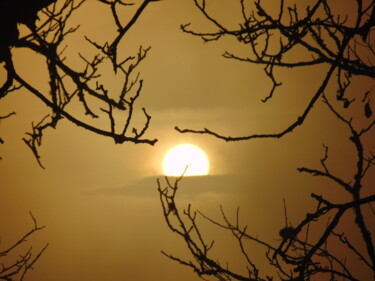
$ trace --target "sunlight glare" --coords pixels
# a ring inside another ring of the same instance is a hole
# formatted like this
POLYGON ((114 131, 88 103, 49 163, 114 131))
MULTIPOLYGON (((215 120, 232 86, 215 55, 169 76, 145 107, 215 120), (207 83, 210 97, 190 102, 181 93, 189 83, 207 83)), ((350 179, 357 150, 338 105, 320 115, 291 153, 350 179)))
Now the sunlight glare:
POLYGON ((164 175, 169 176, 181 176, 185 169, 187 165, 188 167, 186 171, 185 176, 207 175, 209 170, 209 162, 207 156, 203 150, 198 147, 194 145, 188 144, 182 144, 174 147, 168 151, 164 158, 163 165, 163 169, 164 175))

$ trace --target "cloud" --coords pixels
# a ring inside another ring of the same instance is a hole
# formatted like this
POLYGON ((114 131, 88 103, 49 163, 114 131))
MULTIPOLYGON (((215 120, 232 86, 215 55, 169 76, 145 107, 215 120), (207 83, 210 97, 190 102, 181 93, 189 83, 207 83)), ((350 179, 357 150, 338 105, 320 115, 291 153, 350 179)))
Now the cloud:
MULTIPOLYGON (((201 176, 185 177, 180 181, 179 186, 178 196, 193 199, 209 196, 213 196, 237 193, 244 193, 248 189, 252 188, 251 180, 249 177, 236 175, 212 175, 208 176, 201 176)), ((97 194, 119 196, 146 197, 158 197, 157 186, 157 179, 159 179, 161 186, 166 186, 166 181, 164 176, 154 176, 141 179, 127 184, 109 187, 103 187, 89 192, 92 194, 97 194)), ((174 181, 174 177, 169 177, 170 183, 174 181)))

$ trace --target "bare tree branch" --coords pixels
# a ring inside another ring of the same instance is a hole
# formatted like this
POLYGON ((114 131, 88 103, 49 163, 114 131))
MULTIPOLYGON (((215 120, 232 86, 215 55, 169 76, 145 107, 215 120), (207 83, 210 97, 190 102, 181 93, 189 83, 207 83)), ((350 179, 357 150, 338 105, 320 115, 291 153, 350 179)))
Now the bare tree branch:
POLYGON ((19 239, 9 246, 4 250, 0 250, 0 279, 8 281, 22 281, 25 277, 30 269, 33 269, 33 267, 48 247, 48 243, 40 250, 35 254, 33 254, 33 250, 31 246, 27 251, 23 253, 19 253, 16 260, 12 261, 13 256, 21 246, 26 244, 31 236, 35 233, 43 229, 46 226, 38 226, 37 222, 35 218, 30 211, 30 215, 33 222, 33 228, 19 239), (11 255, 11 258, 7 257, 11 255))
POLYGON ((18 17, 24 13, 24 7, 12 7, 14 12, 11 26, 4 22, 0 21, 0 26, 13 35, 13 40, 0 45, 4 52, 0 60, 5 62, 4 67, 7 77, 6 81, 0 88, 0 98, 4 98, 8 94, 19 89, 23 88, 41 100, 50 111, 42 120, 32 125, 32 131, 23 139, 30 148, 39 164, 42 168, 41 158, 38 150, 41 145, 44 131, 49 128, 55 129, 59 122, 65 119, 78 126, 99 135, 112 138, 115 143, 131 142, 138 144, 142 143, 154 145, 158 139, 143 138, 150 124, 151 116, 142 108, 146 121, 142 128, 131 128, 134 118, 135 102, 140 95, 143 83, 136 70, 139 65, 146 57, 150 48, 140 47, 137 55, 124 58, 118 56, 118 44, 136 22, 150 0, 143 1, 129 21, 125 24, 118 11, 119 6, 125 7, 134 4, 121 1, 99 1, 108 8, 118 28, 117 36, 112 43, 99 44, 90 39, 86 38, 87 42, 102 53, 87 59, 84 54, 79 54, 84 64, 83 69, 78 69, 66 63, 62 46, 66 44, 67 36, 76 31, 78 27, 67 27, 71 16, 76 10, 81 8, 84 1, 63 0, 56 5, 54 0, 45 0, 49 3, 36 7, 27 23, 32 33, 19 38, 17 27, 17 23, 23 23, 24 19, 18 17), (12 48, 24 48, 32 50, 46 59, 46 70, 49 75, 49 91, 45 92, 39 89, 37 85, 32 85, 16 68, 13 63, 12 48), (108 60, 112 63, 115 77, 123 80, 123 88, 118 92, 110 92, 107 86, 102 83, 99 70, 100 66, 108 60), (83 114, 95 119, 109 118, 110 129, 102 128, 99 123, 83 121, 82 112, 73 114, 68 108, 75 103, 82 104, 83 114), (38 12, 43 13, 43 21, 35 23, 38 12), (125 123, 121 124, 123 119, 125 113, 125 123), (97 114, 107 107, 102 114, 97 114))
MULTIPOLYGON (((185 261, 169 254, 170 258, 192 268, 200 275, 205 273, 204 268, 210 268, 216 280, 265 280, 360 280, 361 270, 368 271, 368 276, 375 274, 375 256, 372 226, 374 214, 371 204, 375 202, 375 196, 371 184, 363 179, 373 169, 375 159, 371 142, 364 141, 375 125, 370 98, 373 88, 364 83, 359 91, 352 87, 352 80, 360 78, 374 79, 375 75, 375 49, 371 37, 373 33, 373 19, 375 15, 375 3, 353 0, 354 22, 349 22, 348 15, 337 12, 331 1, 321 0, 312 1, 309 5, 299 2, 293 3, 280 0, 277 10, 267 10, 261 1, 254 2, 239 0, 242 17, 237 29, 227 27, 210 12, 208 1, 193 0, 199 11, 216 31, 204 32, 191 29, 190 23, 181 25, 182 32, 202 38, 204 42, 215 42, 226 36, 237 38, 239 43, 249 46, 250 53, 245 57, 234 54, 228 50, 224 52, 223 57, 239 61, 263 65, 265 74, 270 78, 272 86, 269 93, 262 101, 267 103, 282 87, 282 82, 275 75, 275 69, 281 70, 287 68, 306 68, 320 64, 328 68, 316 91, 309 98, 299 117, 279 133, 249 134, 238 137, 225 136, 207 128, 199 130, 174 128, 181 133, 205 134, 227 141, 241 141, 259 138, 280 138, 302 125, 320 98, 323 102, 334 120, 346 127, 347 137, 342 140, 349 143, 354 150, 354 169, 347 172, 345 178, 335 171, 335 166, 328 164, 328 146, 324 146, 324 156, 320 159, 321 169, 300 167, 298 171, 329 180, 335 187, 335 192, 345 194, 346 202, 336 202, 322 194, 311 193, 311 197, 316 205, 315 211, 306 213, 304 217, 293 224, 289 223, 284 200, 285 226, 278 232, 282 239, 276 246, 247 234, 247 226, 240 226, 238 208, 235 222, 231 223, 221 206, 222 222, 216 221, 197 211, 199 215, 219 228, 226 230, 230 236, 237 240, 239 247, 238 255, 245 259, 249 276, 239 275, 228 267, 224 269, 217 266, 212 269, 213 264, 219 264, 219 260, 211 258, 205 251, 203 257, 191 249, 193 260, 185 261), (250 252, 244 245, 250 241, 267 248, 266 257, 276 274, 264 274, 255 260, 251 259, 250 252), (359 259, 363 266, 360 270, 350 267, 352 259, 359 259), (352 244, 347 238, 357 231, 362 236, 352 244), (359 103, 363 108, 363 117, 351 106, 359 103), (352 255, 347 255, 337 250, 337 242, 352 255), (372 213, 364 212, 364 206, 370 206, 372 213), (346 225, 349 218, 350 227, 346 225), (296 48, 300 54, 296 56, 296 48), (359 122, 365 118, 367 122, 359 122)), ((190 244, 201 245, 191 232, 199 233, 203 236, 203 231, 192 214, 190 204, 184 214, 188 215, 186 221, 181 218, 172 219, 180 211, 174 199, 180 179, 173 187, 169 183, 163 190, 158 182, 158 188, 163 209, 167 209, 167 199, 174 207, 173 212, 163 214, 170 229, 180 229, 175 233, 182 238, 191 240, 190 244)), ((304 88, 305 93, 310 91, 304 88)))

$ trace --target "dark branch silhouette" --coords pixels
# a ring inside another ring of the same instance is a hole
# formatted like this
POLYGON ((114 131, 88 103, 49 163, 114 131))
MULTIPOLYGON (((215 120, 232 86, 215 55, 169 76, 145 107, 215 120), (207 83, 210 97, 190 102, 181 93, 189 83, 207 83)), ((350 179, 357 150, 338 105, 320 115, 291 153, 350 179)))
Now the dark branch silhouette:
POLYGON ((125 24, 119 15, 119 9, 132 4, 121 1, 100 1, 104 8, 108 8, 117 26, 117 33, 116 37, 103 44, 96 43, 91 39, 86 37, 86 42, 100 52, 92 58, 88 58, 83 54, 79 54, 84 66, 79 68, 66 62, 64 51, 68 35, 75 32, 79 27, 68 27, 70 16, 81 7, 84 1, 65 0, 56 2, 56 0, 40 0, 31 2, 18 0, 19 1, 3 1, 1 5, 0 26, 2 30, 0 48, 0 62, 3 62, 3 69, 7 76, 5 83, 0 88, 0 98, 4 98, 9 94, 22 88, 37 97, 51 111, 39 121, 32 124, 32 130, 23 140, 31 149, 42 168, 38 149, 41 145, 44 131, 49 128, 55 128, 61 120, 67 120, 80 127, 99 135, 112 138, 115 143, 131 142, 136 143, 155 144, 157 139, 143 138, 150 124, 151 117, 143 107, 145 121, 142 128, 132 128, 133 114, 136 109, 136 102, 142 90, 143 82, 136 71, 137 67, 146 57, 150 48, 140 47, 137 55, 126 57, 118 56, 117 45, 135 23, 148 4, 153 1, 146 0, 141 3, 131 19, 125 24), (49 75, 49 91, 45 92, 22 76, 13 64, 12 52, 13 48, 25 48, 33 51, 46 59, 46 65, 40 66, 41 70, 47 71, 49 75), (110 91, 107 86, 101 82, 100 67, 106 61, 110 61, 113 66, 115 77, 123 81, 122 89, 118 92, 110 91), (20 38, 18 28, 21 23, 29 27, 30 33, 20 38), (70 109, 72 104, 81 104, 82 111, 74 114, 70 109), (108 119, 109 126, 103 129, 95 119, 108 119), (91 117, 93 122, 84 121, 84 115, 91 117))
POLYGON ((30 238, 37 232, 42 230, 45 226, 38 226, 36 220, 30 211, 30 213, 33 223, 33 227, 32 229, 10 245, 6 246, 6 248, 0 251, 0 280, 13 281, 20 281, 24 280, 25 276, 27 275, 28 271, 33 269, 35 264, 39 259, 47 248, 49 244, 47 244, 40 250, 35 254, 33 248, 30 246, 25 252, 21 247, 25 246, 30 238))
POLYGON ((242 16, 237 28, 227 27, 210 12, 210 0, 192 0, 199 11, 216 31, 205 32, 193 30, 190 23, 181 25, 182 32, 202 38, 204 42, 215 42, 226 36, 237 37, 239 44, 246 44, 251 51, 246 58, 225 50, 224 57, 236 61, 264 65, 264 70, 272 85, 269 93, 261 100, 265 103, 275 96, 282 87, 282 82, 276 77, 275 70, 290 68, 307 68, 320 64, 325 75, 315 89, 304 88, 302 92, 309 96, 307 104, 301 109, 301 114, 280 133, 248 134, 239 137, 225 136, 209 129, 175 129, 181 133, 205 134, 227 141, 241 141, 259 138, 280 138, 303 125, 318 101, 322 101, 333 118, 346 127, 347 137, 342 142, 349 142, 353 148, 355 160, 353 164, 354 171, 344 177, 335 173, 335 166, 329 165, 329 147, 325 145, 320 168, 299 167, 297 171, 323 178, 333 186, 339 194, 345 194, 345 201, 330 199, 324 194, 311 193, 311 198, 316 205, 315 212, 306 213, 304 218, 298 221, 287 215, 285 203, 285 226, 278 233, 281 239, 269 242, 253 236, 248 232, 248 227, 240 223, 240 213, 238 207, 235 222, 229 219, 220 205, 222 221, 212 219, 190 205, 186 207, 180 206, 175 198, 182 182, 182 177, 171 183, 168 178, 164 187, 158 180, 158 189, 164 216, 170 230, 180 236, 191 254, 191 259, 185 259, 163 252, 169 258, 191 268, 203 279, 213 277, 218 280, 363 280, 361 276, 375 277, 375 260, 373 224, 375 213, 372 206, 375 202, 373 183, 367 181, 375 166, 374 143, 368 140, 374 132, 375 121, 372 108, 373 85, 363 83, 360 89, 351 87, 351 82, 360 78, 375 79, 375 55, 374 32, 375 2, 356 0, 350 1, 353 15, 338 14, 334 1, 319 0, 294 4, 282 0, 271 10, 267 10, 261 1, 238 0, 242 16), (213 241, 204 239, 205 233, 202 224, 205 220, 226 231, 238 242, 238 256, 243 258, 246 267, 241 271, 230 266, 230 262, 214 255, 212 249, 220 246, 213 241), (273 270, 260 266, 259 261, 252 256, 252 245, 264 246, 267 259, 273 270), (364 111, 355 111, 354 106, 362 107, 364 111), (360 262, 357 268, 352 265, 355 260, 360 262), (353 239, 355 233, 360 235, 353 239))
MULTIPOLYGON (((316 1, 304 9, 286 5, 285 1, 281 0, 277 17, 274 16, 263 7, 261 1, 256 1, 251 9, 250 1, 240 0, 243 17, 238 29, 227 28, 212 16, 209 13, 205 0, 201 1, 193 0, 196 6, 205 17, 218 30, 214 32, 198 32, 190 29, 190 23, 181 25, 181 29, 187 33, 201 38, 206 42, 218 41, 225 36, 229 36, 237 38, 240 44, 248 45, 252 51, 250 57, 241 57, 227 51, 222 55, 226 58, 257 64, 265 65, 265 73, 270 78, 273 85, 269 93, 262 101, 266 102, 277 93, 277 89, 282 85, 274 75, 274 69, 306 67, 314 65, 327 65, 328 69, 319 87, 311 95, 310 101, 301 111, 301 115, 285 129, 277 133, 251 134, 240 137, 225 136, 206 128, 202 130, 175 128, 182 133, 189 133, 208 134, 227 141, 238 141, 256 138, 279 138, 292 131, 303 123, 322 94, 330 84, 337 86, 336 98, 347 108, 353 101, 346 98, 346 93, 351 80, 356 76, 375 77, 375 68, 373 59, 375 52, 375 46, 372 41, 373 35, 370 28, 375 24, 371 20, 374 16, 374 3, 367 3, 366 7, 362 1, 352 1, 353 7, 357 6, 357 12, 354 24, 345 19, 345 15, 335 14, 327 0, 316 1), (306 57, 306 59, 296 60, 297 48, 301 49, 298 57, 306 57), (358 50, 361 45, 361 51, 358 50)), ((365 107, 366 115, 371 116, 370 104, 365 107)))

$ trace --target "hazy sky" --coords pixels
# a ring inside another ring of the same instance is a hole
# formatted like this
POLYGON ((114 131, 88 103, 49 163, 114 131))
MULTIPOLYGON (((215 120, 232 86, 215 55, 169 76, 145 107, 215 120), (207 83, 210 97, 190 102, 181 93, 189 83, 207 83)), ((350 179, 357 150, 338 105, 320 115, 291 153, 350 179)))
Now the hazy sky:
MULTIPOLYGON (((351 163, 354 151, 347 140, 345 128, 330 117, 322 102, 318 102, 304 126, 280 140, 256 140, 239 143, 227 143, 209 137, 176 133, 174 126, 199 129, 205 127, 233 136, 259 132, 276 132, 284 128, 300 114, 309 98, 319 86, 318 82, 324 77, 325 67, 306 70, 289 70, 277 74, 284 84, 275 97, 265 104, 260 101, 267 95, 271 85, 261 67, 225 59, 220 55, 226 50, 244 52, 235 40, 206 44, 199 39, 182 33, 179 28, 181 23, 193 22, 192 27, 207 28, 191 0, 163 0, 149 5, 121 44, 124 54, 134 54, 140 45, 152 47, 140 70, 145 84, 137 106, 146 108, 152 117, 151 125, 146 137, 160 139, 155 146, 130 144, 115 145, 112 141, 82 130, 63 120, 56 129, 46 132, 40 152, 45 170, 40 169, 22 138, 31 127, 31 121, 38 121, 44 114, 42 104, 30 94, 22 91, 10 94, 0 105, 0 114, 15 110, 17 115, 1 122, 1 137, 7 142, 0 146, 0 177, 1 181, 0 200, 1 245, 6 245, 31 228, 32 222, 27 212, 31 210, 40 224, 48 226, 29 242, 36 250, 48 242, 50 246, 26 280, 83 281, 152 280, 156 281, 199 280, 191 271, 162 256, 161 250, 184 256, 186 252, 183 242, 168 230, 163 218, 157 191, 156 178, 161 175, 163 155, 173 146, 182 143, 192 143, 201 147, 209 156, 211 167, 209 177, 185 178, 179 199, 182 207, 189 202, 217 218, 220 204, 232 215, 239 204, 252 233, 271 241, 278 239, 277 233, 284 225, 283 196, 288 204, 288 210, 296 222, 309 207, 305 202, 311 192, 322 190, 324 180, 298 173, 296 168, 302 166, 319 167, 324 151, 322 144, 332 145, 340 141, 340 146, 332 146, 330 163, 337 166, 337 175, 345 175, 354 168, 351 163)), ((83 27, 72 37, 66 53, 76 59, 78 51, 95 52, 82 38, 83 33, 98 41, 111 40, 112 21, 99 13, 100 6, 88 0, 74 20, 83 27)), ((45 74, 37 67, 41 64, 36 57, 20 50, 15 53, 16 63, 30 80, 45 86, 45 74)), ((232 241, 218 246, 217 253, 234 265, 240 264, 231 245, 232 241)), ((227 241, 224 235, 207 226, 207 237, 214 235, 221 241, 227 241)), ((236 14, 218 9, 218 13, 230 22, 236 14)), ((325 193, 333 194, 330 185, 325 185, 325 193)), ((115 83, 109 74, 105 83, 115 83)))

